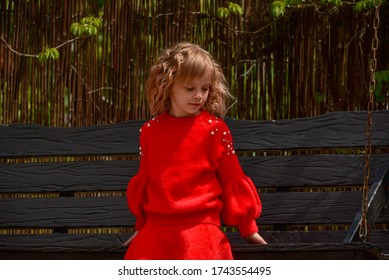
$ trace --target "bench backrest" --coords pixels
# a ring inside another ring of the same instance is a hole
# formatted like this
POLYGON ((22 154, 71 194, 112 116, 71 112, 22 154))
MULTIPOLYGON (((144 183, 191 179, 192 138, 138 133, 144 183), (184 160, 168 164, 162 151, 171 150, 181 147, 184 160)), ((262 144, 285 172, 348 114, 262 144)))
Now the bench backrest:
MULTIPOLYGON (((44 127, 28 124, 0 126, 0 231, 0 239, 10 234, 20 242, 24 242, 13 234, 51 234, 63 237, 65 246, 82 246, 70 234, 107 234, 127 232, 135 224, 135 219, 128 210, 124 195, 128 180, 138 171, 139 129, 144 121, 129 121, 120 124, 88 127, 62 128, 44 127)), ((298 119, 273 121, 252 121, 227 119, 243 169, 258 187, 264 207, 263 216, 257 221, 262 229, 277 230, 293 230, 311 226, 336 227, 349 226, 361 206, 361 190, 365 160, 363 149, 366 142, 365 128, 367 121, 367 112, 334 112, 315 117, 298 119)), ((374 150, 370 160, 371 172, 370 178, 371 182, 382 168, 389 168, 389 111, 375 111, 373 115, 373 133, 371 141, 374 150)), ((95 236, 95 244, 88 244, 98 251, 108 247, 111 251, 121 243, 111 244, 102 236, 95 236)), ((387 208, 376 222, 387 223, 389 214, 387 208)), ((387 175, 384 181, 385 186, 389 185, 387 175)))

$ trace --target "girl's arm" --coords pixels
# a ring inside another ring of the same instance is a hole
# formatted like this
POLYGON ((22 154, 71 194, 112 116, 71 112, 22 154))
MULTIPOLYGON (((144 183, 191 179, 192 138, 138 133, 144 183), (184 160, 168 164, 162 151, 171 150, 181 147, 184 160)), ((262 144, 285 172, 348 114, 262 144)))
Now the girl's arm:
POLYGON ((148 180, 147 165, 147 158, 148 158, 146 141, 147 137, 147 133, 144 132, 145 124, 142 128, 140 138, 140 153, 141 155, 140 160, 140 164, 138 172, 129 182, 127 186, 126 196, 127 200, 128 206, 132 214, 136 217, 135 230, 140 230, 143 226, 146 220, 146 217, 143 210, 143 207, 147 200, 147 193, 146 189, 148 180))
POLYGON ((135 231, 131 237, 124 243, 123 242, 123 246, 129 246, 129 245, 137 235, 138 233, 138 231, 135 231))
POLYGON ((253 234, 246 236, 245 239, 247 242, 247 243, 252 244, 267 244, 267 243, 262 237, 259 233, 253 233, 253 234))
POLYGON ((218 136, 214 134, 216 142, 216 150, 218 150, 218 167, 217 172, 220 183, 223 189, 222 197, 221 197, 223 205, 222 218, 226 224, 237 227, 240 233, 249 243, 262 244, 266 244, 266 242, 258 233, 258 228, 256 220, 260 215, 262 211, 262 204, 256 188, 250 178, 245 175, 233 148, 232 137, 226 124, 222 121, 218 130, 218 136))

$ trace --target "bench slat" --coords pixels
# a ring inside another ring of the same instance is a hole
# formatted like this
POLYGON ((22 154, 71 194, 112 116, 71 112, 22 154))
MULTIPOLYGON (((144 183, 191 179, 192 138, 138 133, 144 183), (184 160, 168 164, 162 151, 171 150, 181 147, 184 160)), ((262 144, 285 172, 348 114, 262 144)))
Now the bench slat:
POLYGON ((0 126, 0 157, 37 156, 52 156, 91 155, 135 154, 139 154, 139 129, 144 122, 140 120, 134 120, 118 124, 97 126, 67 128, 55 127, 44 127, 33 124, 18 124, 6 126, 0 126))
POLYGON ((323 243, 303 243, 281 244, 273 244, 264 246, 258 245, 244 245, 233 247, 233 254, 236 260, 286 260, 355 260, 384 259, 381 248, 374 244, 366 243, 323 243))
POLYGON ((114 251, 125 252, 126 248, 120 245, 129 238, 130 234, 73 234, 55 233, 53 234, 29 235, 0 235, 0 251, 13 251, 20 250, 23 248, 27 248, 32 251, 57 252, 74 252, 87 250, 93 252, 107 252, 114 251))
MULTIPOLYGON (((0 259, 23 259, 38 258, 42 255, 41 259, 51 259, 55 258, 64 259, 78 259, 82 256, 88 259, 119 259, 123 258, 126 248, 120 244, 129 238, 130 234, 97 234, 93 235, 85 234, 57 234, 45 235, 0 235, 0 259), (48 258, 50 252, 53 253, 52 258, 48 258), (27 252, 35 252, 31 256, 27 252)), ((322 243, 333 244, 338 242, 341 238, 339 232, 292 232, 288 231, 284 232, 270 232, 264 231, 260 234, 271 243, 267 246, 262 246, 261 250, 265 251, 269 253, 275 248, 291 251, 295 249, 294 243, 300 244, 300 249, 308 246, 312 246, 311 240, 318 240, 322 243)), ((373 231, 371 234, 371 241, 382 246, 384 252, 389 252, 389 233, 385 231, 373 231)), ((246 245, 243 240, 239 237, 237 233, 227 233, 227 237, 234 244, 233 251, 238 251, 246 245)), ((312 243, 317 244, 317 241, 312 243)))
MULTIPOLYGON (((14 164, 0 164, 0 222, 1 229, 54 228, 54 235, 0 235, 0 258, 24 257, 25 250, 30 258, 92 258, 122 258, 125 249, 119 243, 127 239, 129 235, 115 234, 66 234, 67 229, 102 227, 133 227, 136 219, 129 212, 125 197, 73 197, 73 191, 125 191, 128 181, 137 171, 138 161, 123 161, 14 164), (57 198, 5 198, 4 194, 21 193, 41 193, 58 192, 62 195, 57 198)), ((290 192, 288 187, 333 186, 363 185, 364 155, 308 155, 302 156, 240 158, 244 171, 260 189, 264 211, 258 223, 265 227, 274 225, 274 232, 261 232, 271 245, 265 246, 245 245, 236 240, 232 243, 235 259, 324 258, 379 258, 378 251, 367 244, 341 244, 346 232, 278 232, 292 226, 321 225, 350 225, 361 205, 361 192, 344 191, 332 192, 290 192), (264 193, 266 187, 277 187, 278 193, 264 193)), ((338 149, 363 148, 366 143, 365 127, 367 122, 367 112, 334 112, 314 117, 288 120, 264 121, 226 120, 231 130, 237 151, 263 151, 297 149, 338 149)), ((0 126, 0 158, 54 156, 68 157, 72 156, 138 154, 139 128, 145 121, 137 120, 113 125, 72 128, 55 128, 32 125, 20 125, 0 126)), ((372 145, 377 148, 389 147, 389 111, 373 112, 373 126, 372 145)), ((389 163, 388 154, 373 154, 371 160, 371 181, 382 167, 387 167, 389 163)), ((389 252, 388 231, 372 231, 370 241, 383 247, 385 254, 389 252)), ((388 223, 388 193, 386 190, 386 204, 381 212, 376 209, 374 217, 379 214, 377 223, 388 223)), ((383 184, 388 186, 388 178, 383 184)))
MULTIPOLYGON (((273 156, 249 158, 240 158, 241 164, 246 174, 251 178, 258 188, 273 186, 275 187, 292 186, 298 187, 305 186, 348 186, 363 185, 363 172, 365 163, 365 159, 364 155, 342 155, 330 154, 328 155, 290 156, 273 156)), ((389 160, 389 154, 372 154, 370 161, 371 170, 370 183, 374 179, 375 175, 383 166, 388 166, 389 160)))
MULTIPOLYGON (((364 147, 366 143, 366 138, 365 129, 368 118, 367 112, 363 111, 355 111, 353 112, 333 112, 313 117, 286 120, 264 121, 235 121, 231 119, 227 121, 233 136, 236 150, 269 150, 321 148, 354 147, 364 147)), ((377 111, 373 113, 373 124, 372 145, 379 146, 389 146, 389 111, 377 111), (379 126, 379 130, 373 128, 379 126)))
POLYGON ((131 214, 128 209, 127 203, 124 197, 98 197, 88 198, 66 197, 61 197, 57 198, 42 198, 20 199, 0 199, 0 223, 2 227, 14 227, 18 228, 23 227, 46 228, 79 227, 100 227, 133 226, 135 223, 135 219, 131 214))
MULTIPOLYGON (((365 215, 367 225, 366 226, 366 230, 369 228, 373 228, 376 221, 382 211, 383 208, 387 202, 386 194, 382 183, 388 172, 387 168, 382 169, 376 177, 375 181, 370 187, 368 194, 368 199, 366 202, 366 217, 365 215)), ((362 225, 363 215, 361 209, 356 215, 350 228, 346 236, 345 237, 344 242, 361 241, 357 234, 360 230, 362 225)), ((366 231, 366 235, 368 234, 366 231)))
MULTIPOLYGON (((367 120, 367 113, 362 111, 353 112, 333 112, 314 117, 288 120, 266 121, 226 120, 231 129, 235 144, 235 150, 263 150, 307 148, 363 147, 366 143, 365 128, 367 120)), ((133 120, 113 125, 67 128, 42 127, 37 125, 20 125, 0 126, 0 157, 32 156, 77 155, 138 154, 139 128, 145 121, 133 120)), ((389 146, 389 111, 377 111, 372 114, 374 127, 380 127, 379 131, 375 130, 372 136, 372 146, 389 146)))
POLYGON ((17 164, 0 165, 0 193, 24 193, 47 192, 101 191, 122 191, 126 190, 129 179, 138 172, 139 161, 135 160, 123 161, 66 162, 50 163, 39 163, 17 164))
MULTIPOLYGON (((37 228, 44 227, 92 227, 133 226, 135 221, 129 211, 124 197, 96 197, 90 198, 60 197, 58 198, 5 199, 0 199, 0 223, 2 227, 33 227, 37 228)), ((262 225, 283 224, 340 224, 351 223, 360 206, 361 192, 295 192, 291 193, 261 193, 264 211, 258 222, 262 225)))
MULTIPOLYGON (((0 193, 60 192, 83 191, 124 191, 129 180, 138 170, 139 162, 135 160, 125 161, 116 161, 76 162, 50 163, 37 163, 0 165, 0 193)), ((258 188, 292 186, 336 186, 363 185, 363 172, 365 161, 364 155, 312 155, 310 156, 273 156, 249 158, 240 158, 243 169, 252 180, 258 188)), ((370 180, 374 179, 375 175, 382 166, 388 165, 389 159, 389 154, 373 154, 371 158, 371 173, 370 180)))

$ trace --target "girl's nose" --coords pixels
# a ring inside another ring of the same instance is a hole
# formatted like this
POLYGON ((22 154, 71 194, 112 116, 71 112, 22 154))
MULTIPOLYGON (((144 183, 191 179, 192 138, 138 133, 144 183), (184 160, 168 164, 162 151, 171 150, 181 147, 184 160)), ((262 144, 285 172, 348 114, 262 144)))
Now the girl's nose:
POLYGON ((203 97, 201 91, 197 91, 194 96, 195 101, 196 100, 199 100, 203 97))

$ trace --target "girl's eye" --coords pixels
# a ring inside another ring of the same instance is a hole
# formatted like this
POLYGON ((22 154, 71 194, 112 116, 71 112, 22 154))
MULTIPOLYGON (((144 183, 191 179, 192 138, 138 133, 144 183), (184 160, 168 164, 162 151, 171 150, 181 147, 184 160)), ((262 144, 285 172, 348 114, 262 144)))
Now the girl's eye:
POLYGON ((191 91, 195 88, 191 87, 186 87, 185 86, 186 90, 191 91))
POLYGON ((209 88, 203 88, 202 90, 205 92, 209 91, 209 88))

